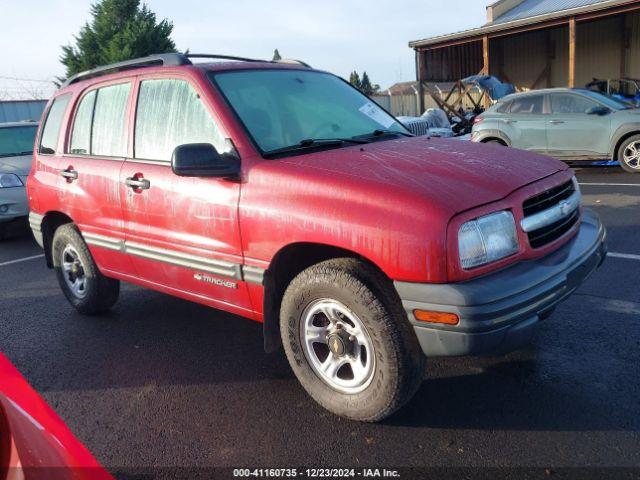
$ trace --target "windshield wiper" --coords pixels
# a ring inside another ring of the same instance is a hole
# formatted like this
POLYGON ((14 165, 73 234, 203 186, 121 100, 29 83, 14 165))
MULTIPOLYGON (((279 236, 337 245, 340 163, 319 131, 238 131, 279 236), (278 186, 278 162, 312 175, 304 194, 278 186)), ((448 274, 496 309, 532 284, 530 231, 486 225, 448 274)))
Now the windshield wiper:
POLYGON ((9 157, 20 156, 29 155, 33 153, 33 151, 26 151, 22 152, 6 153, 0 154, 0 157, 9 157))
POLYGON ((369 135, 376 136, 380 136, 390 134, 397 135, 401 135, 407 137, 413 137, 414 135, 410 133, 399 131, 384 129, 376 129, 369 135))
POLYGON ((313 139, 304 139, 294 145, 279 148, 265 152, 266 157, 282 153, 286 153, 326 146, 339 146, 346 143, 355 144, 364 144, 369 143, 368 140, 351 138, 331 138, 313 139))

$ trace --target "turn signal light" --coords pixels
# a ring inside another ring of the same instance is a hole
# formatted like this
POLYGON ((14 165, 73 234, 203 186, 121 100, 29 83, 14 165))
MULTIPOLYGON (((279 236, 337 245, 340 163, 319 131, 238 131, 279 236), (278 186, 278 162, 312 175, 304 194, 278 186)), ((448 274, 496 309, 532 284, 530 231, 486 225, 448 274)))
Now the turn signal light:
POLYGON ((455 325, 459 323, 459 318, 456 314, 450 313, 420 310, 416 309, 413 312, 416 319, 423 322, 434 323, 446 324, 451 325, 455 325))

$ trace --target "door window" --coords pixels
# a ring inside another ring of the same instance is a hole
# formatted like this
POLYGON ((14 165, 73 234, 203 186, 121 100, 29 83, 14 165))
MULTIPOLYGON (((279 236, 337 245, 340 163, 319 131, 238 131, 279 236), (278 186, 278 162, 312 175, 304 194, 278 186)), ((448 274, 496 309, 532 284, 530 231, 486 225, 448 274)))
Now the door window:
POLYGON ((524 96, 520 98, 517 98, 512 101, 510 109, 510 113, 515 114, 542 114, 543 96, 539 95, 532 95, 530 96, 524 96))
POLYGON ((92 120, 96 96, 96 90, 93 90, 83 97, 77 109, 75 117, 71 139, 70 153, 75 154, 90 154, 90 141, 92 120))
POLYGON ((141 82, 137 106, 135 134, 135 158, 166 161, 170 161, 174 149, 179 145, 193 143, 210 143, 221 153, 229 150, 228 144, 201 101, 198 95, 186 81, 174 79, 160 79, 141 82))
POLYGON ((68 94, 56 98, 50 108, 41 134, 39 149, 39 153, 44 154, 55 154, 57 150, 58 141, 60 129, 64 114, 70 99, 72 95, 68 94))
POLYGON ((131 87, 130 83, 126 83, 99 88, 95 101, 91 139, 91 155, 103 156, 124 157, 127 153, 127 148, 125 124, 126 109, 131 87))
POLYGON ((551 97, 551 110, 553 114, 585 114, 588 110, 597 105, 596 103, 586 98, 577 95, 567 94, 553 94, 551 97))

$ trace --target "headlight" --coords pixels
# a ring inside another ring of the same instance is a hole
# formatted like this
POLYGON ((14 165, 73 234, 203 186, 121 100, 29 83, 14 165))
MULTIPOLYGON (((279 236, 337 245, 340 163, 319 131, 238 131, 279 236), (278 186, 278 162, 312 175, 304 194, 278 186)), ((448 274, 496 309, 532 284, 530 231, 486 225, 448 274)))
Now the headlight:
POLYGON ((22 181, 17 175, 13 174, 0 174, 0 188, 5 188, 20 187, 24 186, 22 181))
POLYGON ((464 223, 460 228, 458 235, 459 256, 462 268, 469 269, 495 261, 511 255, 518 251, 518 241, 514 217, 511 212, 505 210, 478 218, 464 223))

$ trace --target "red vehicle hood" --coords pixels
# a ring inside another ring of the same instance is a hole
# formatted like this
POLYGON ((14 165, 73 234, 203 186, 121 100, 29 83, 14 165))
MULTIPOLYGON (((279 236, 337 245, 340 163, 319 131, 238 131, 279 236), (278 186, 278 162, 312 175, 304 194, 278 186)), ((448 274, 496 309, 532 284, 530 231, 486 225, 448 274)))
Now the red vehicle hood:
POLYGON ((0 353, 0 480, 24 479, 29 480, 91 480, 113 480, 112 476, 105 470, 73 434, 60 418, 30 386, 5 356, 0 353))
POLYGON ((454 139, 431 139, 427 137, 413 137, 342 148, 288 158, 284 160, 301 167, 317 169, 333 173, 337 176, 349 176, 409 190, 428 199, 446 210, 456 213, 504 198, 517 189, 567 168, 562 162, 546 156, 500 146, 485 145, 454 139))

